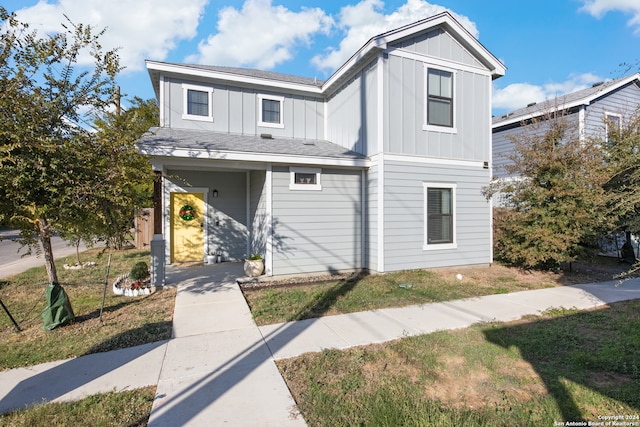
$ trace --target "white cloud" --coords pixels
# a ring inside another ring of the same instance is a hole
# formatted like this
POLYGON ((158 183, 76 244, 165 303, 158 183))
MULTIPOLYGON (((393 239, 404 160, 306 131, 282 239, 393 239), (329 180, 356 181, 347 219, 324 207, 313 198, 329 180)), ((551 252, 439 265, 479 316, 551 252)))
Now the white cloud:
POLYGON ((272 69, 279 64, 292 58, 296 47, 300 45, 310 46, 312 35, 319 33, 327 33, 335 22, 319 8, 302 8, 300 12, 294 12, 282 6, 273 6, 271 0, 247 0, 240 11, 232 6, 221 9, 218 16, 217 31, 199 44, 197 53, 186 58, 186 62, 206 63, 233 66, 250 66, 262 69, 272 69))
POLYGON ((633 14, 632 18, 628 21, 628 25, 634 28, 634 35, 640 35, 640 0, 585 0, 583 6, 580 10, 586 12, 599 19, 603 17, 607 13, 613 11, 619 11, 633 14))
POLYGON ((356 4, 343 7, 340 12, 338 26, 345 34, 339 46, 330 48, 323 54, 317 55, 312 58, 312 63, 322 70, 335 70, 340 66, 372 37, 390 30, 437 14, 448 10, 474 37, 478 37, 478 31, 474 23, 466 17, 455 13, 446 7, 429 3, 423 0, 409 0, 390 15, 383 15, 384 2, 380 0, 363 0, 356 4))
POLYGON ((97 31, 107 28, 100 41, 105 50, 120 48, 119 53, 121 65, 127 67, 125 71, 138 71, 144 69, 144 59, 165 60, 170 51, 174 49, 179 41, 195 37, 199 20, 203 13, 208 0, 145 0, 130 1, 126 0, 61 0, 51 3, 41 0, 34 6, 16 11, 19 20, 30 24, 31 28, 49 34, 61 31, 61 24, 66 23, 65 14, 73 23, 90 25, 97 31))
POLYGON ((551 99, 589 87, 598 82, 605 80, 588 72, 584 74, 572 75, 566 80, 562 82, 553 82, 542 85, 535 85, 527 83, 514 83, 500 89, 494 85, 492 99, 493 108, 507 111, 521 108, 533 102, 540 102, 551 99))

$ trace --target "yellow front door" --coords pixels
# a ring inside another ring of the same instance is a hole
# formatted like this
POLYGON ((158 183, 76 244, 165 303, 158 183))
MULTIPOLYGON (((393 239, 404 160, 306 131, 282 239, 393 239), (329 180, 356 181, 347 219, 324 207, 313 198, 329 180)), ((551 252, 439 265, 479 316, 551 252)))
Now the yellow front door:
POLYGON ((171 262, 191 262, 204 260, 204 222, 205 218, 204 207, 204 193, 171 193, 170 197, 171 227, 171 262))

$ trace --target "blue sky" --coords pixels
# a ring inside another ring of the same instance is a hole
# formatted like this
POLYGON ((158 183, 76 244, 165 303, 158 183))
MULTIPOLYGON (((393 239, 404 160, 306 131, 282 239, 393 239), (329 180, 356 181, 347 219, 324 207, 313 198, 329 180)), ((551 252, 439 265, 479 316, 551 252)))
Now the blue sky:
POLYGON ((57 32, 65 14, 74 22, 94 25, 98 29, 107 28, 102 40, 105 48, 120 47, 121 64, 127 67, 118 78, 122 91, 130 97, 152 98, 154 94, 144 64, 144 59, 247 67, 325 79, 371 37, 393 28, 448 10, 490 51, 507 66, 506 76, 494 81, 493 96, 494 115, 590 86, 595 83, 640 71, 640 0, 495 0, 490 2, 479 0, 446 0, 429 2, 422 0, 179 0, 12 0, 5 7, 17 13, 20 20, 43 32, 57 32))

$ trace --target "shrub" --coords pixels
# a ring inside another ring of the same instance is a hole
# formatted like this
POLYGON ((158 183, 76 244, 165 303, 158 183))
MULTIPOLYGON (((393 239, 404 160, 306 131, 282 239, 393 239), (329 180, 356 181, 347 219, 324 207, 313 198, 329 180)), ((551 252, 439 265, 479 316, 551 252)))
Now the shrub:
POLYGON ((129 277, 133 280, 142 280, 149 276, 149 270, 148 266, 145 262, 141 261, 137 263, 136 263, 131 270, 129 277))

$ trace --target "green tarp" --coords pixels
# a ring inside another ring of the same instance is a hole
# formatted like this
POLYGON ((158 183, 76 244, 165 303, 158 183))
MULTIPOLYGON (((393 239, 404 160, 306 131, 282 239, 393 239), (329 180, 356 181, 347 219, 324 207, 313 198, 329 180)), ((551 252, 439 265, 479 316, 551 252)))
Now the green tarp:
POLYGON ((44 324, 43 328, 46 330, 52 330, 67 323, 72 321, 75 317, 68 297, 61 285, 55 283, 48 286, 45 292, 45 296, 48 304, 42 313, 44 324))

